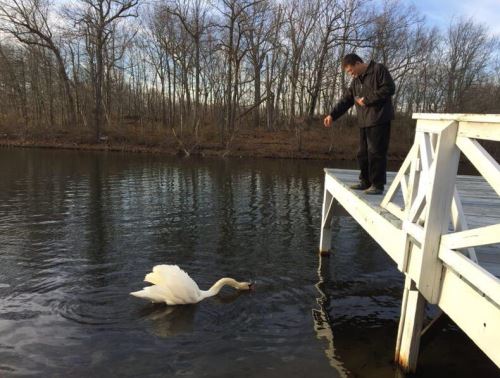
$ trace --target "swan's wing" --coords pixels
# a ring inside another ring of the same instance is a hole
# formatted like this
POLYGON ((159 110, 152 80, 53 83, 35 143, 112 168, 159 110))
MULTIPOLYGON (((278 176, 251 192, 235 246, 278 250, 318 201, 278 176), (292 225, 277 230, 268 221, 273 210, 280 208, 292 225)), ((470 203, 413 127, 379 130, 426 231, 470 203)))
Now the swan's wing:
POLYGON ((145 277, 145 281, 161 287, 165 293, 167 293, 166 304, 180 304, 195 303, 200 300, 200 289, 193 279, 184 271, 176 265, 158 265, 152 268, 154 270, 145 277))
POLYGON ((154 286, 145 287, 139 291, 129 293, 136 297, 148 300, 155 303, 163 303, 172 304, 168 302, 169 293, 167 292, 159 286, 153 285, 154 286))

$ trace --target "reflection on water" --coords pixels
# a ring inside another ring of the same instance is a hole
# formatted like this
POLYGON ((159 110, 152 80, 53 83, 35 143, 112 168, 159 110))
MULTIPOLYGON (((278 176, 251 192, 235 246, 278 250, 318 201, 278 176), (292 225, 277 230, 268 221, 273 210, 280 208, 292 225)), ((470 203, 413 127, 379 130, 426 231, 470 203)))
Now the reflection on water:
POLYGON ((140 314, 141 318, 146 319, 151 322, 152 331, 157 336, 165 338, 192 331, 194 318, 197 307, 196 305, 174 306, 169 306, 158 304, 151 305, 140 310, 140 314))
MULTIPOLYGON (((87 376, 300 377, 385 377, 393 375, 392 359, 403 279, 390 260, 350 217, 334 217, 333 255, 320 261, 317 256, 324 162, 283 160, 213 159, 175 159, 151 155, 12 149, 0 149, 0 348, 0 376, 87 376), (207 299, 196 305, 181 307, 153 306, 128 294, 141 286, 145 275, 155 264, 179 264, 205 290, 223 276, 256 281, 256 291, 241 293, 226 288, 216 297, 207 299), (311 308, 315 322, 311 323, 311 308)), ((486 377, 497 370, 460 331, 449 325, 421 355, 421 376, 486 377)))
POLYGON ((320 296, 316 299, 319 306, 318 308, 313 308, 312 313, 314 324, 314 329, 316 332, 318 339, 325 339, 327 343, 325 350, 325 354, 327 357, 331 366, 338 372, 340 377, 347 377, 349 372, 345 369, 341 360, 338 359, 341 357, 335 354, 334 337, 331 324, 333 323, 330 318, 328 312, 330 297, 324 292, 325 280, 329 280, 330 275, 328 263, 323 264, 326 255, 319 253, 318 256, 318 267, 317 271, 318 277, 318 281, 315 286, 320 296))
MULTIPOLYGON (((139 311, 139 316, 151 322, 151 331, 157 336, 166 338, 188 332, 192 331, 194 319, 198 306, 196 305, 172 306, 168 306, 164 304, 151 304, 147 305, 139 311)), ((212 299, 222 304, 227 304, 231 303, 241 296, 249 292, 237 291, 233 291, 230 293, 221 294, 212 299)))

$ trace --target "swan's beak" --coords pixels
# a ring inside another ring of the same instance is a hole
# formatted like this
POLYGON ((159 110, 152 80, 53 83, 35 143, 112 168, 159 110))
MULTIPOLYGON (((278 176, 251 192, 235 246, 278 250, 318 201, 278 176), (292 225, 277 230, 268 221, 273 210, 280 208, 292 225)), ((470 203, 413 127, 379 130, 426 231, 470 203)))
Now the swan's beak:
POLYGON ((248 282, 240 282, 238 286, 238 290, 253 290, 254 284, 254 283, 250 281, 248 282))

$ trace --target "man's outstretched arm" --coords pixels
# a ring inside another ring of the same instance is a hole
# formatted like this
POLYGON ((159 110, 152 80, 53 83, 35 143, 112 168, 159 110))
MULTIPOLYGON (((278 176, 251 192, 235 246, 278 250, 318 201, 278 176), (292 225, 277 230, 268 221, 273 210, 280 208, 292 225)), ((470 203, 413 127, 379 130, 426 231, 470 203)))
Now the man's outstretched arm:
POLYGON ((333 121, 337 119, 343 115, 348 109, 352 107, 354 103, 353 88, 351 83, 345 95, 337 102, 328 116, 324 120, 324 127, 330 127, 333 121))

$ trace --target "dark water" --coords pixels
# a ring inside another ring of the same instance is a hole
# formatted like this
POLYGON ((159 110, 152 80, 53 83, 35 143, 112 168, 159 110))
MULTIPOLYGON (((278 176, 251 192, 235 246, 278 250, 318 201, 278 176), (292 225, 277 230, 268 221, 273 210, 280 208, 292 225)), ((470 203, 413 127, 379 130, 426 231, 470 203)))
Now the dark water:
MULTIPOLYGON (((344 215, 334 218, 334 254, 319 261, 317 253, 322 195, 322 169, 326 162, 279 160, 190 160, 130 154, 11 149, 0 149, 0 376, 42 376, 107 377, 111 376, 266 377, 395 377, 391 361, 396 335, 403 278, 389 259, 352 219, 344 215), (256 291, 239 294, 226 288, 220 295, 191 306, 170 307, 150 304, 127 294, 142 287, 143 277, 155 263, 179 264, 205 289, 221 276, 256 280, 256 291)), ((419 377, 486 377, 496 375, 496 367, 455 326, 448 324, 421 352, 419 377)))

